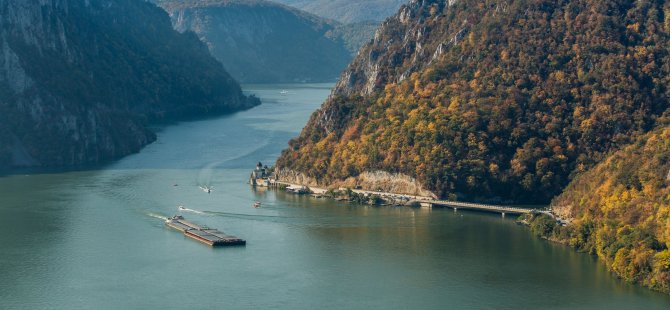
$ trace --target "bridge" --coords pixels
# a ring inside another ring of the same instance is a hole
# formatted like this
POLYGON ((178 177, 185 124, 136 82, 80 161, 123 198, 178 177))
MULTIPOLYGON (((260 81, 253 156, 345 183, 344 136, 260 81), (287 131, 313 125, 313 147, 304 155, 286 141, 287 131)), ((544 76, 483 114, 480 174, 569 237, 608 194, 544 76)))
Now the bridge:
MULTIPOLYGON (((377 195, 381 197, 401 200, 409 199, 408 204, 418 203, 423 207, 431 208, 436 207, 441 207, 452 208, 455 212, 459 209, 480 211, 485 212, 500 213, 503 217, 507 214, 514 215, 518 215, 532 213, 549 213, 549 212, 536 209, 531 209, 505 206, 485 204, 472 203, 443 200, 436 200, 429 197, 405 195, 401 194, 353 189, 352 191, 359 194, 372 195, 377 195)), ((304 186, 275 180, 271 184, 278 185, 282 185, 297 189, 302 188, 304 186)), ((327 190, 324 188, 310 187, 311 191, 317 194, 324 194, 327 190)))
POLYGON ((537 212, 539 211, 535 209, 531 209, 512 207, 495 205, 461 202, 442 200, 418 200, 422 207, 427 207, 432 208, 437 206, 442 207, 446 207, 454 209, 454 211, 461 209, 481 211, 488 212, 501 213, 503 217, 507 214, 517 215, 537 212))

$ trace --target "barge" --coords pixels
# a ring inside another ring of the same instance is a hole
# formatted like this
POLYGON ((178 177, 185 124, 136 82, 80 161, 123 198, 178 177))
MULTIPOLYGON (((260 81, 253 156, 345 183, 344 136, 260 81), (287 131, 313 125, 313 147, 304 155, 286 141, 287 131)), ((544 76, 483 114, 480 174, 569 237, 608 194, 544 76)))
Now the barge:
POLYGON ((246 245, 246 241, 238 237, 227 235, 218 230, 202 226, 187 221, 181 216, 177 215, 167 219, 164 224, 171 228, 182 232, 186 236, 211 246, 233 246, 246 245))

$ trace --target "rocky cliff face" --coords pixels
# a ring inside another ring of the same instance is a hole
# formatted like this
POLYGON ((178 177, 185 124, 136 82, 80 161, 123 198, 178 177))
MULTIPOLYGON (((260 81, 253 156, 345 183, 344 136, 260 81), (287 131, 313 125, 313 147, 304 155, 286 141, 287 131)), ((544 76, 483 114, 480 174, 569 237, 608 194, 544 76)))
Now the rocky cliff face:
POLYGON ((412 74, 430 66, 448 49, 459 44, 469 32, 472 23, 468 21, 468 15, 457 16, 446 22, 446 15, 438 16, 436 10, 444 10, 450 13, 448 8, 456 2, 451 0, 443 4, 435 3, 431 5, 421 1, 412 1, 407 5, 402 6, 397 14, 385 20, 375 33, 373 41, 360 50, 361 56, 355 59, 341 77, 334 92, 339 95, 361 94, 366 96, 383 89, 386 85, 402 82, 412 74), (435 29, 439 25, 445 29, 435 29), (434 18, 433 23, 426 19, 434 18), (434 13, 429 12, 434 9, 434 13))
POLYGON ((670 43, 670 2, 547 1, 543 0, 517 1, 509 0, 474 1, 464 0, 414 0, 404 6, 378 29, 372 42, 365 46, 343 74, 331 96, 313 115, 299 137, 291 142, 276 164, 280 167, 297 171, 326 184, 378 170, 409 175, 441 197, 494 202, 547 203, 565 187, 574 176, 587 170, 610 153, 631 142, 631 138, 646 133, 669 106, 670 43))
POLYGON ((354 177, 350 177, 343 180, 337 180, 327 183, 321 182, 313 177, 310 177, 303 173, 294 170, 279 168, 277 172, 276 176, 279 181, 306 186, 333 189, 345 188, 354 189, 361 189, 379 192, 438 198, 435 194, 427 190, 415 179, 406 175, 400 174, 392 174, 384 171, 364 172, 354 177))
POLYGON ((182 32, 193 31, 206 43, 212 53, 236 79, 247 83, 290 82, 311 82, 334 81, 352 57, 345 45, 343 34, 335 31, 340 29, 337 22, 326 20, 301 11, 268 1, 192 0, 185 1, 170 0, 156 2, 171 15, 175 29, 182 32))
POLYGON ((8 0, 0 2, 0 168, 22 166, 65 166, 97 163, 135 152, 156 138, 145 126, 150 121, 233 111, 258 104, 257 99, 245 97, 237 84, 209 54, 194 35, 182 35, 172 29, 168 15, 153 5, 142 1, 126 0, 43 0, 37 1, 8 0))

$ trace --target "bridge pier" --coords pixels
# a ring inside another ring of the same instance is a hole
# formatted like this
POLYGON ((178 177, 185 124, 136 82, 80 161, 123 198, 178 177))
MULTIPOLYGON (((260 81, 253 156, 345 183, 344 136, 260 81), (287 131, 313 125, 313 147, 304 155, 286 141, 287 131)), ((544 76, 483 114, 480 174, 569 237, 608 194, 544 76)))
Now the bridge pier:
POLYGON ((433 204, 428 202, 421 202, 420 204, 422 208, 427 208, 431 209, 433 208, 433 204))

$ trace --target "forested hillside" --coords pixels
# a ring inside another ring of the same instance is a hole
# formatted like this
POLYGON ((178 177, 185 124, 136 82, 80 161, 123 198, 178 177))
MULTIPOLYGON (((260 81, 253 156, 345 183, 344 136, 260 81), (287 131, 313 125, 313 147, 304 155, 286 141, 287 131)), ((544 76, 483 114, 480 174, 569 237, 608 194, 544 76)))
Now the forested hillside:
POLYGON ((554 211, 564 217, 572 219, 571 225, 564 227, 557 226, 553 220, 541 217, 535 218, 531 223, 535 233, 548 238, 571 245, 579 249, 599 256, 608 267, 627 281, 638 283, 666 292, 670 292, 670 219, 670 126, 665 125, 637 140, 631 145, 607 158, 593 169, 576 178, 559 197, 552 202, 554 211))
POLYGON ((383 24, 372 43, 364 47, 342 76, 330 99, 314 114, 298 138, 292 141, 277 162, 277 166, 301 172, 324 184, 368 171, 380 170, 410 175, 442 197, 461 200, 533 203, 547 203, 565 187, 575 175, 588 170, 614 150, 619 149, 653 128, 659 115, 668 108, 670 77, 669 34, 670 28, 670 3, 666 1, 556 1, 538 0, 436 1, 412 1, 383 24))
POLYGON ((337 40, 343 43, 345 48, 350 52, 352 58, 356 56, 361 47, 368 43, 373 37, 376 30, 379 26, 379 23, 375 21, 368 21, 366 22, 360 22, 349 24, 338 24, 332 29, 327 32, 326 36, 335 40, 337 40))
POLYGON ((132 0, 94 0, 82 1, 68 0, 38 1, 8 0, 0 2, 0 49, 3 55, 0 59, 0 168, 19 166, 65 166, 98 163, 135 152, 156 138, 145 126, 150 121, 171 120, 229 112, 250 107, 259 103, 257 99, 244 96, 239 86, 193 34, 180 34, 173 30, 167 14, 149 2, 132 0))
MULTIPOLYGON (((197 34, 200 39, 207 44, 211 52, 237 80, 246 83, 330 82, 336 79, 352 58, 351 48, 357 49, 363 44, 358 29, 347 29, 335 21, 329 20, 286 6, 268 1, 256 0, 252 1, 236 0, 159 0, 158 4, 170 14, 175 29, 181 32, 191 31, 197 34)), ((366 30, 363 34, 368 39, 374 29, 359 27, 366 30)))
POLYGON ((401 4, 407 3, 410 0, 276 0, 276 2, 280 2, 320 16, 336 20, 346 24, 370 21, 381 21, 395 13, 401 4))

